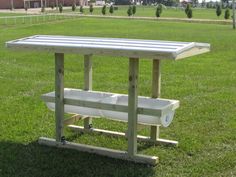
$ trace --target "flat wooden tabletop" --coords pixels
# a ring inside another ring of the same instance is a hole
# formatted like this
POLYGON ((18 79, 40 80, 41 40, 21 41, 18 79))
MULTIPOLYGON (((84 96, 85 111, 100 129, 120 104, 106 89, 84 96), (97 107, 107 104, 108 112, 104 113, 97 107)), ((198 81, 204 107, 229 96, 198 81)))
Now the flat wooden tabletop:
POLYGON ((156 40, 129 39, 117 38, 107 38, 91 37, 69 36, 43 35, 36 35, 33 36, 6 42, 6 46, 9 48, 24 50, 35 50, 52 52, 57 53, 78 53, 86 55, 93 55, 91 54, 99 55, 118 56, 122 56, 132 58, 164 59, 174 59, 174 60, 188 57, 196 55, 210 51, 210 44, 205 43, 187 42, 166 41, 156 40))

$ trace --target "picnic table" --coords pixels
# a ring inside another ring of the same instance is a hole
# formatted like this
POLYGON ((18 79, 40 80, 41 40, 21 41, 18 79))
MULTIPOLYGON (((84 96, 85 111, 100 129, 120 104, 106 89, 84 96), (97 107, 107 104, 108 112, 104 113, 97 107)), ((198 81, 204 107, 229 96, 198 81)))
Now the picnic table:
POLYGON ((159 125, 168 126, 173 118, 175 109, 179 108, 179 100, 160 99, 161 81, 161 68, 160 61, 166 59, 177 60, 204 53, 210 51, 210 45, 206 43, 165 41, 133 39, 108 38, 70 36, 42 35, 32 36, 7 42, 5 43, 8 48, 22 50, 51 52, 55 53, 55 92, 51 92, 43 95, 42 97, 50 109, 55 110, 56 128, 56 139, 41 137, 39 143, 45 145, 63 148, 68 148, 126 160, 154 165, 158 162, 158 157, 139 154, 137 152, 137 140, 151 142, 157 144, 162 144, 178 145, 177 141, 163 139, 159 138, 159 125), (114 56, 125 57, 129 58, 128 95, 92 91, 92 55, 114 56), (67 126, 73 130, 84 132, 96 132, 116 136, 125 136, 128 140, 128 151, 123 151, 75 143, 66 141, 63 131, 64 124, 69 124, 81 118, 84 118, 84 127, 72 125, 67 126), (83 90, 73 89, 64 89, 64 54, 76 53, 84 55, 84 86, 83 90), (150 59, 153 63, 152 74, 152 93, 151 98, 138 96, 138 85, 139 63, 140 58, 150 59), (127 133, 98 129, 92 127, 92 116, 100 115, 101 111, 106 115, 112 119, 126 121, 128 122, 128 129, 127 133), (150 137, 137 135, 137 123, 151 125, 150 137), (69 119, 64 120, 64 112, 76 114, 69 119))

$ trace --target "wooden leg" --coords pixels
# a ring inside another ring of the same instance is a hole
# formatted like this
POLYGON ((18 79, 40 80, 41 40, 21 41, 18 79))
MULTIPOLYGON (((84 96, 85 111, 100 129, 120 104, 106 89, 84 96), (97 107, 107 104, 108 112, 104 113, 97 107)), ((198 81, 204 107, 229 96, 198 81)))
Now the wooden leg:
MULTIPOLYGON (((160 60, 153 60, 152 78, 152 98, 158 98, 160 97, 161 87, 161 71, 160 60)), ((159 137, 159 126, 151 126, 150 137, 153 140, 157 140, 159 137)))
POLYGON ((64 72, 64 54, 62 53, 56 53, 55 56, 55 108, 56 134, 56 141, 60 143, 63 135, 63 129, 64 111, 64 72))
POLYGON ((137 114, 138 94, 138 77, 139 63, 139 59, 137 58, 130 58, 129 61, 129 81, 128 100, 128 143, 128 155, 132 157, 136 155, 137 153, 137 114))
MULTIPOLYGON (((84 58, 84 90, 92 90, 92 55, 85 55, 84 58)), ((84 128, 87 129, 91 128, 92 120, 92 118, 88 117, 84 119, 84 128)))

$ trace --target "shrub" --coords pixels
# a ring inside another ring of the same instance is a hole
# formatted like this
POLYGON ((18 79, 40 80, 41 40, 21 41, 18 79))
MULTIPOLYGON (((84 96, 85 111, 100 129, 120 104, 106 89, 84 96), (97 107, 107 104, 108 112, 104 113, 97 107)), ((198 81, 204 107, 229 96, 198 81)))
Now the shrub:
POLYGON ((187 17, 190 18, 192 18, 192 9, 190 8, 187 13, 187 17))
POLYGON ((162 12, 162 7, 160 3, 157 7, 156 12, 156 17, 160 17, 162 12))
POLYGON ((192 18, 192 10, 190 4, 187 4, 186 9, 185 7, 185 12, 188 18, 192 18))
POLYGON ((106 13, 106 5, 104 5, 102 9, 102 14, 105 15, 106 13))
POLYGON ((84 11, 83 6, 80 6, 80 10, 79 8, 80 13, 82 13, 82 15, 84 11))
POLYGON ((134 4, 132 7, 132 14, 135 15, 136 11, 136 6, 134 4))
POLYGON ((90 14, 92 14, 94 9, 92 4, 90 4, 89 9, 90 14))
POLYGON ((53 11, 54 8, 54 4, 50 4, 52 5, 50 6, 53 11))
POLYGON ((216 15, 219 17, 220 16, 222 12, 221 7, 219 4, 217 4, 216 9, 216 15))
POLYGON ((185 9, 185 13, 187 16, 189 9, 191 9, 191 7, 189 3, 188 3, 185 9))
POLYGON ((114 8, 112 4, 109 9, 109 13, 112 14, 113 14, 114 10, 114 8))
POLYGON ((45 12, 45 8, 46 7, 42 6, 41 11, 43 14, 45 12))
POLYGON ((24 8, 27 13, 28 7, 28 5, 26 4, 24 8))
POLYGON ((229 8, 226 8, 224 17, 225 19, 229 19, 230 15, 230 13, 229 8))
POLYGON ((128 16, 131 16, 132 14, 132 7, 130 5, 127 11, 128 16))
POLYGON ((59 4, 59 12, 62 13, 63 9, 63 8, 62 4, 59 4))
POLYGON ((76 9, 76 4, 72 4, 72 11, 75 11, 76 9))

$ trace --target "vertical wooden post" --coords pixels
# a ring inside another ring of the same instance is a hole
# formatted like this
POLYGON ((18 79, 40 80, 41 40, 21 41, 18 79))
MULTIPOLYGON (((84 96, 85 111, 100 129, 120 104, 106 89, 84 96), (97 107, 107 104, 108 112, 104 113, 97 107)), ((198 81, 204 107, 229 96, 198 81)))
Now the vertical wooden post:
POLYGON ((55 108, 56 134, 56 141, 59 142, 60 142, 63 135, 63 128, 64 110, 64 54, 62 53, 55 53, 55 108))
MULTIPOLYGON (((153 60, 152 77, 152 98, 158 98, 160 97, 161 89, 161 69, 160 60, 155 59, 153 60)), ((157 140, 159 137, 159 126, 151 126, 150 137, 153 140, 157 140)))
MULTIPOLYGON (((92 55, 85 55, 84 58, 84 90, 92 90, 92 55)), ((92 124, 92 118, 89 117, 84 119, 84 127, 85 129, 89 129, 91 124, 92 124)))
POLYGON ((137 153, 137 114, 138 94, 138 79, 139 63, 139 59, 137 58, 130 58, 129 61, 129 81, 128 100, 128 154, 131 158, 132 157, 137 153))

